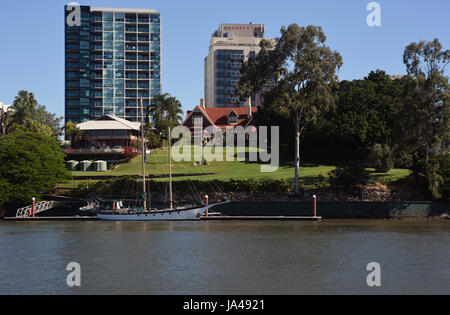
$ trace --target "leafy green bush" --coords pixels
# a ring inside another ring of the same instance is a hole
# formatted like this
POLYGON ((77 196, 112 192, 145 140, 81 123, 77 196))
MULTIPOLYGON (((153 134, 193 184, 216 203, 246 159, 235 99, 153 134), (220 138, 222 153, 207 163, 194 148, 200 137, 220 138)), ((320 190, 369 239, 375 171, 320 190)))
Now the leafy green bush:
POLYGON ((55 137, 29 131, 18 127, 15 131, 7 135, 0 137, 0 205, 7 204, 14 204, 16 205, 29 204, 33 197, 39 199, 41 194, 49 192, 56 184, 64 181, 70 177, 65 165, 64 157, 64 153, 60 146, 59 142, 55 137))
POLYGON ((368 184, 370 177, 369 173, 364 166, 358 163, 353 163, 355 164, 351 164, 339 167, 329 173, 330 177, 329 180, 331 185, 337 187, 352 187, 360 185, 364 185, 368 184))
MULTIPOLYGON (((222 181, 218 180, 212 181, 180 181, 174 182, 174 190, 179 193, 194 194, 208 194, 216 192, 230 193, 231 192, 245 192, 252 194, 264 192, 281 193, 292 191, 293 184, 293 180, 273 180, 269 178, 265 179, 236 180, 222 181)), ((106 198, 111 197, 120 197, 139 198, 142 191, 142 182, 136 179, 129 177, 123 177, 92 183, 84 183, 79 185, 70 195, 74 197, 85 198, 92 195, 99 195, 106 198)), ((165 193, 169 190, 166 182, 152 181, 148 181, 148 187, 150 192, 157 193, 165 193)))

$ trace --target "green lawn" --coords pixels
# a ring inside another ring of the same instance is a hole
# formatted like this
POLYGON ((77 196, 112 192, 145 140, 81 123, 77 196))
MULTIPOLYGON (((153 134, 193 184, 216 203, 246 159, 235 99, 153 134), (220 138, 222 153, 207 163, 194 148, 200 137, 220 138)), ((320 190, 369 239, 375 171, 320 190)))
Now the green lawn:
MULTIPOLYGON (((262 173, 259 164, 253 163, 234 161, 230 162, 221 162, 215 161, 206 166, 194 166, 194 162, 173 162, 173 174, 188 175, 180 177, 174 177, 174 181, 190 179, 206 181, 211 180, 248 179, 268 178, 275 179, 293 179, 294 175, 294 168, 293 164, 282 164, 276 172, 272 173, 262 173), (211 174, 207 175, 195 176, 195 174, 211 174)), ((301 184, 306 187, 314 187, 327 185, 324 179, 328 178, 328 173, 336 167, 330 166, 311 166, 302 167, 300 171, 301 180, 301 184)), ((93 172, 73 172, 73 177, 82 176, 90 176, 93 180, 98 176, 118 176, 137 175, 141 174, 142 161, 142 157, 138 156, 129 163, 120 166, 116 169, 101 173, 93 172)), ((169 161, 167 149, 154 150, 149 162, 146 165, 146 172, 150 175, 167 175, 169 171, 169 161)), ((386 183, 404 178, 410 175, 410 170, 399 169, 395 169, 385 174, 378 174, 372 173, 372 183, 378 182, 386 183)), ((68 183, 61 185, 61 187, 76 187, 81 181, 75 179, 68 183)), ((158 180, 167 180, 165 177, 158 180)))

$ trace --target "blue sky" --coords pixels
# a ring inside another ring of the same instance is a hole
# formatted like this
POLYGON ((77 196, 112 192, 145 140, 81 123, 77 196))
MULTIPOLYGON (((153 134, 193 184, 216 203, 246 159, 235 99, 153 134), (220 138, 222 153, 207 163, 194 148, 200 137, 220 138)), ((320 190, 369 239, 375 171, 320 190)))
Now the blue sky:
MULTIPOLYGON (((450 0, 378 0, 382 9, 382 26, 377 28, 370 28, 366 22, 367 15, 366 6, 372 0, 276 0, 228 0, 224 1, 210 0, 156 0, 152 1, 136 0, 119 1, 115 0, 84 0, 79 4, 106 7, 133 8, 153 8, 162 13, 163 33, 163 91, 176 96, 183 104, 185 110, 191 109, 198 104, 203 95, 203 59, 207 55, 210 37, 220 23, 247 23, 251 22, 265 24, 267 29, 266 37, 277 37, 281 26, 293 23, 301 25, 321 25, 327 37, 327 44, 342 54, 344 63, 339 76, 347 80, 363 78, 372 70, 382 69, 391 74, 405 74, 402 56, 405 46, 414 41, 440 39, 445 49, 450 49, 450 0)), ((55 0, 28 1, 20 0, 0 0, 0 101, 11 105, 18 90, 25 89, 34 92, 39 103, 47 106, 49 110, 62 116, 64 112, 64 29, 63 6, 71 1, 55 0)))

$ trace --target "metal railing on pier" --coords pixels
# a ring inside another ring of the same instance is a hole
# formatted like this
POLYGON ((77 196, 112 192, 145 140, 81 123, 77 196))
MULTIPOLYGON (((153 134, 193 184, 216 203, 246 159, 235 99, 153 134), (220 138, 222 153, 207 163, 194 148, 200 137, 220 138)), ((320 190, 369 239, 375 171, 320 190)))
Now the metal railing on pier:
MULTIPOLYGON (((37 203, 35 206, 35 212, 33 213, 37 214, 41 212, 49 210, 53 208, 54 208, 54 201, 42 201, 44 202, 37 203)), ((31 205, 17 210, 16 215, 17 218, 23 218, 30 217, 32 214, 33 206, 31 205)))

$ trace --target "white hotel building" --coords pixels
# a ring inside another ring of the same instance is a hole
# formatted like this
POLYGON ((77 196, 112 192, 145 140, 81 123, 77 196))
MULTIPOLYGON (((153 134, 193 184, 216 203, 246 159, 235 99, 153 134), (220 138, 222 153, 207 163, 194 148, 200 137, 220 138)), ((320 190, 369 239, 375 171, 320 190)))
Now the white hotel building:
MULTIPOLYGON (((248 58, 257 54, 260 50, 259 44, 264 37, 265 31, 265 26, 261 24, 221 24, 218 30, 214 32, 210 42, 209 53, 205 60, 205 104, 207 108, 222 107, 248 106, 248 102, 243 104, 239 101, 239 97, 235 95, 235 90, 241 77, 240 70, 243 64, 248 58)), ((258 106, 262 103, 259 95, 252 98, 252 106, 258 106)))

